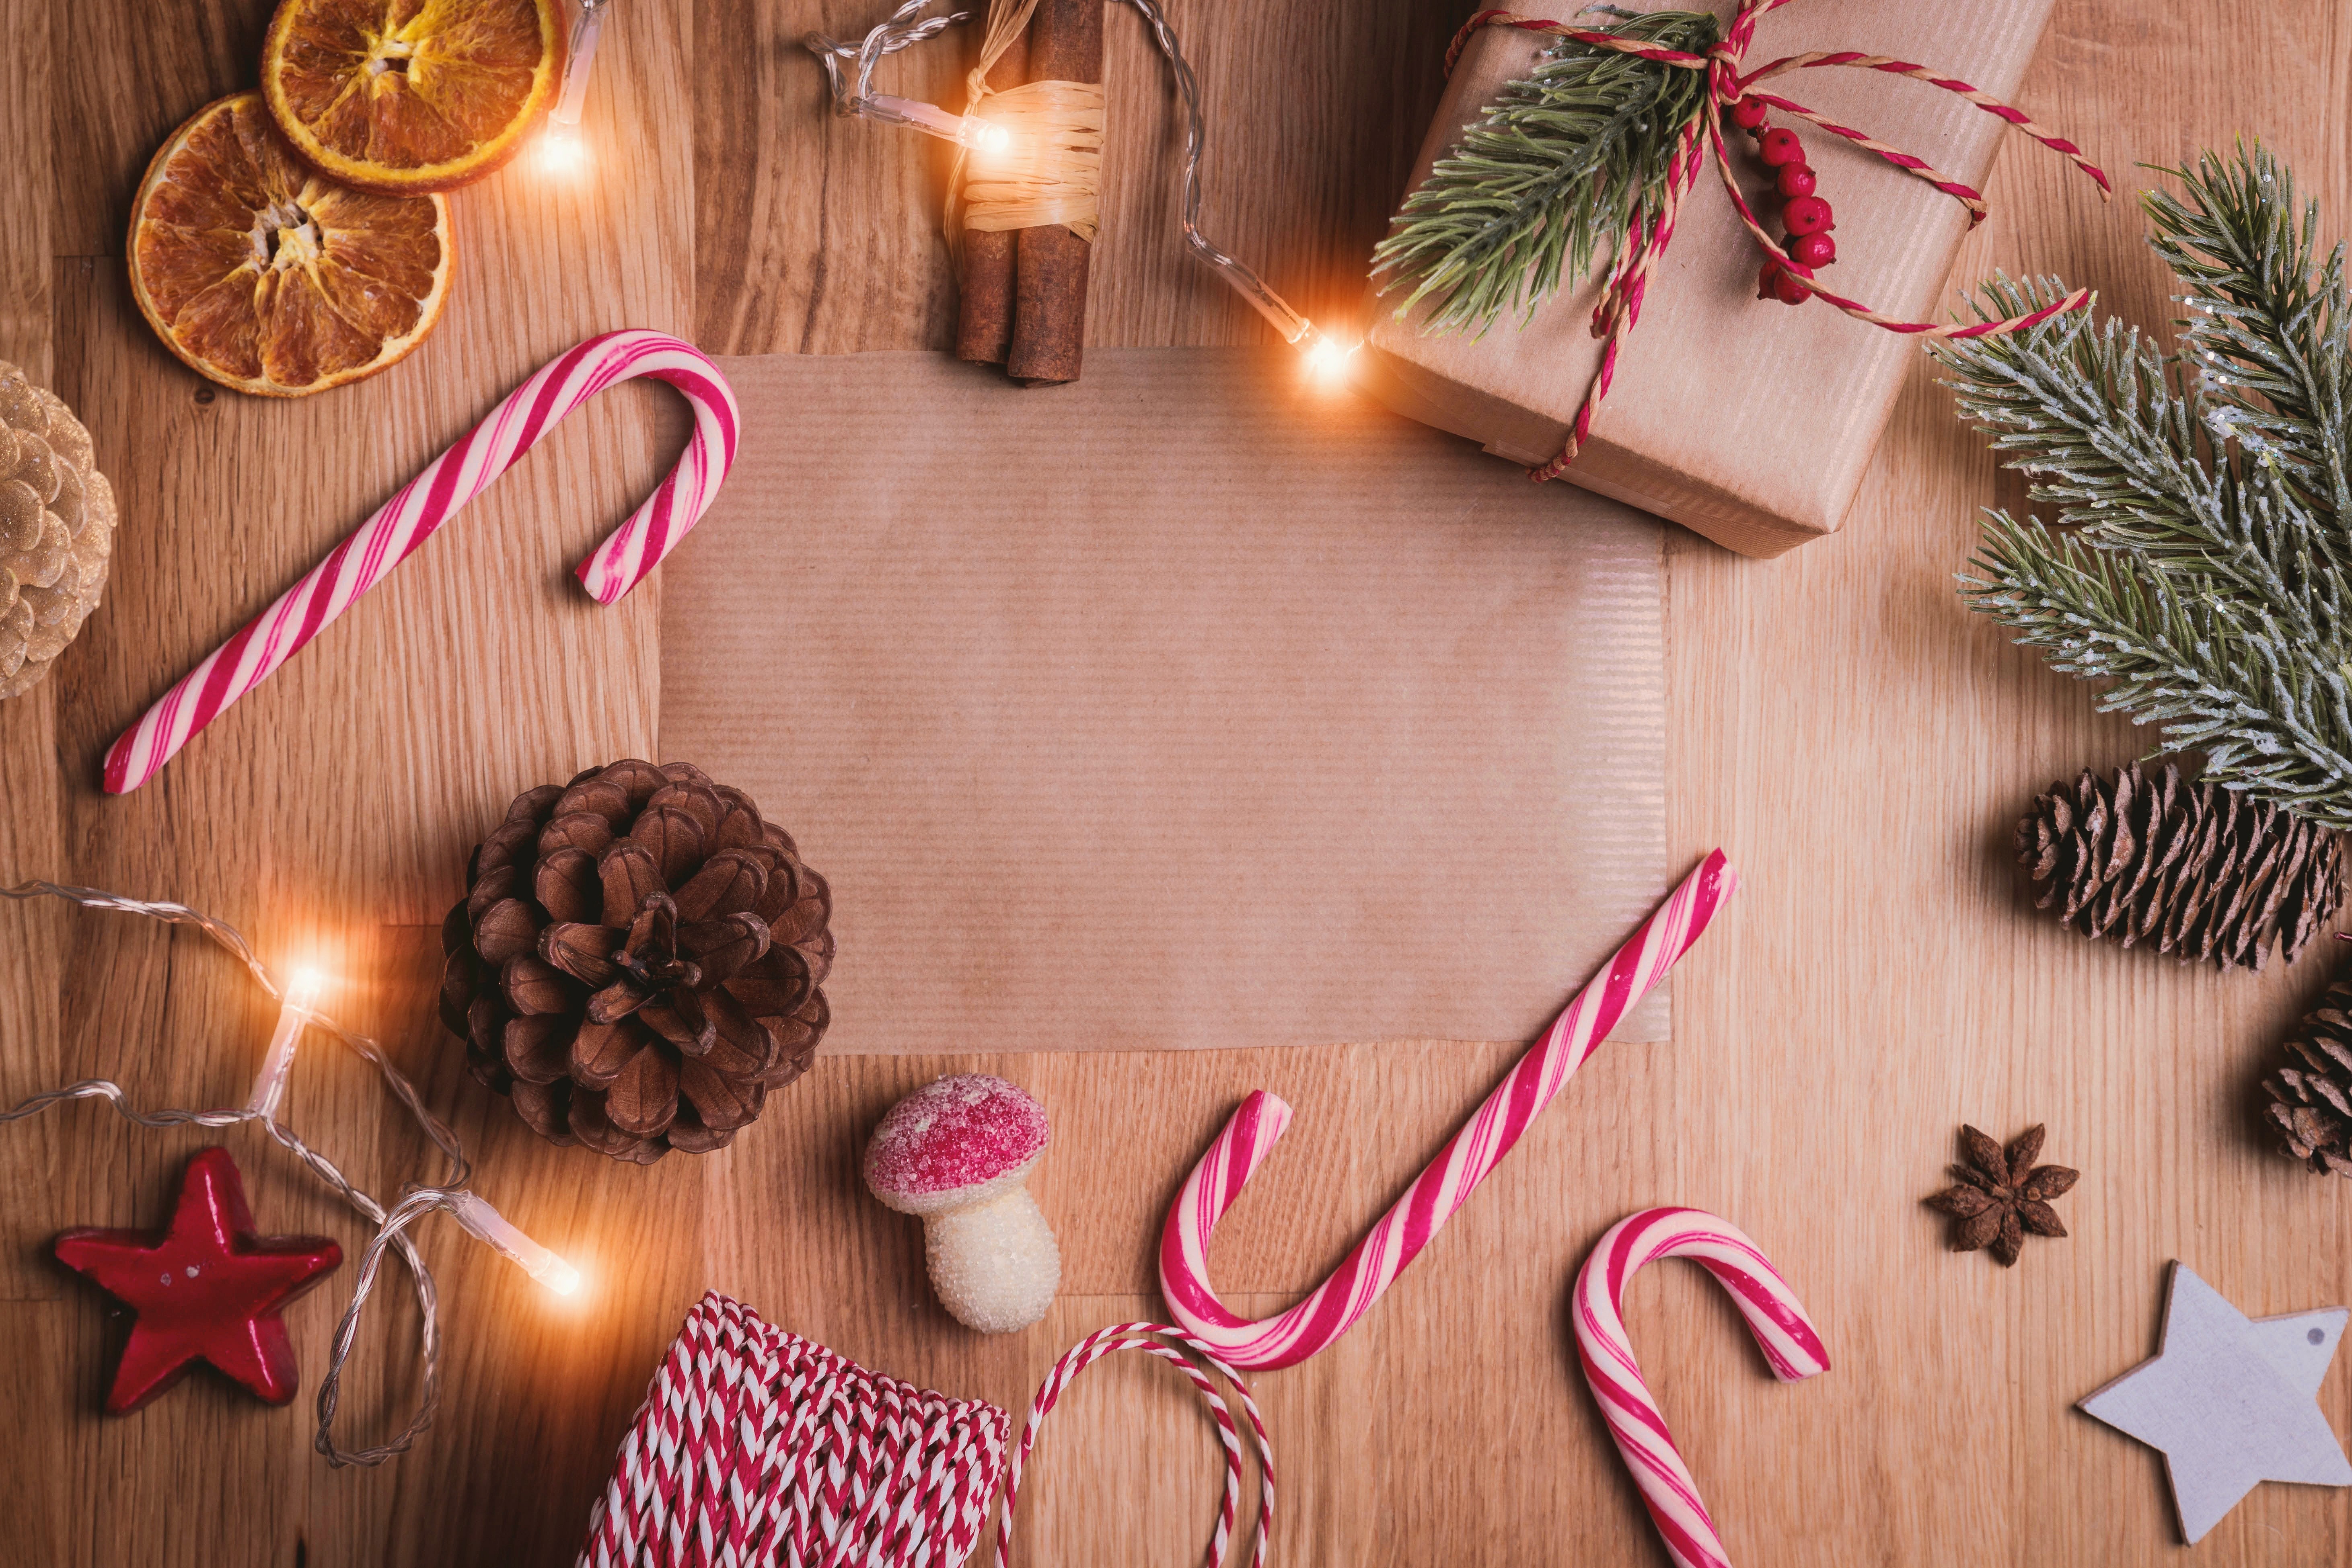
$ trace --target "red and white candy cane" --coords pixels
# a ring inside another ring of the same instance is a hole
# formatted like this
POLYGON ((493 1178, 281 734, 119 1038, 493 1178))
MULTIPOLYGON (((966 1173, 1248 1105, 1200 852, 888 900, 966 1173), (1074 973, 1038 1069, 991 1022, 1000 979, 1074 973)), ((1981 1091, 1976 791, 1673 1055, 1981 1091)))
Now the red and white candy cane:
POLYGON ((695 430, 680 460, 657 489, 576 568, 576 575, 599 604, 614 603, 651 572, 708 510, 730 468, 740 439, 740 411, 730 386, 712 361, 683 340, 646 330, 625 330, 591 338, 541 369, 419 474, 308 574, 183 679, 113 743, 104 763, 104 789, 123 794, 149 781, 194 734, 274 671, 457 514, 570 413, 612 384, 650 375, 677 387, 692 408, 695 430))
POLYGON ((1731 1568, 1724 1546, 1636 1362, 1621 1312, 1625 1282, 1644 1264, 1662 1258, 1688 1258, 1702 1264, 1728 1291, 1777 1376, 1790 1383, 1826 1372, 1830 1361, 1817 1330, 1787 1282, 1749 1237, 1727 1221, 1695 1209, 1660 1206, 1628 1216, 1606 1232, 1579 1271, 1572 1313, 1582 1368, 1608 1426, 1677 1568, 1731 1568))
POLYGON ((1252 1429, 1260 1464, 1262 1485, 1253 1565, 1263 1568, 1267 1557, 1275 1500, 1275 1477, 1270 1440, 1261 1414, 1240 1374, 1202 1342, 1170 1325, 1137 1322, 1107 1327, 1085 1338, 1056 1362, 1037 1391, 1006 1473, 1003 1507, 999 1519, 997 1568, 1008 1568, 1013 1516, 1025 1465, 1045 1418, 1078 1372, 1116 1350, 1141 1350, 1173 1364, 1194 1384, 1211 1408, 1224 1455, 1226 1474, 1218 1521, 1206 1557, 1206 1568, 1222 1568, 1236 1518, 1243 1469, 1239 1436, 1228 1406, 1206 1373, 1183 1352, 1187 1349, 1231 1384, 1252 1429))
POLYGON ((1331 1275, 1305 1300, 1276 1317, 1250 1321, 1223 1307, 1207 1276, 1206 1257, 1213 1229, 1287 1127, 1293 1111, 1284 1100, 1262 1089, 1247 1097, 1188 1177, 1167 1215, 1160 1247, 1160 1280, 1172 1313, 1187 1330, 1236 1366, 1258 1370, 1295 1364, 1332 1343, 1365 1313, 1508 1152, 1630 1008, 1654 987, 1703 931, 1737 885, 1737 875, 1720 850, 1711 853, 1571 1001, 1549 1029, 1331 1275))

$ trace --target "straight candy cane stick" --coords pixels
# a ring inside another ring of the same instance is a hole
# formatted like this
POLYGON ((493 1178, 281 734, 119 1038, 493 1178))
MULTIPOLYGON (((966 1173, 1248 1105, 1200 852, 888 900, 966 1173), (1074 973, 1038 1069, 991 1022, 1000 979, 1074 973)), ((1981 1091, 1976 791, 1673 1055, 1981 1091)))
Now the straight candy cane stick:
POLYGON ((1790 1383, 1826 1372, 1830 1362, 1817 1330, 1784 1279, 1747 1236, 1727 1222, 1693 1208, 1660 1207, 1630 1215, 1605 1233, 1579 1271, 1572 1311, 1581 1363, 1597 1402, 1676 1568, 1731 1568, 1725 1548, 1635 1360, 1621 1311, 1625 1285, 1634 1272, 1653 1259, 1680 1257, 1699 1261, 1728 1291, 1777 1376, 1790 1383))
POLYGON ((429 538, 572 411, 611 384, 650 375, 677 387, 693 409, 695 430, 677 464, 655 492, 576 568, 576 574, 597 603, 611 605, 644 579, 707 512, 732 465, 740 436, 740 411, 730 386, 709 358, 679 339, 647 331, 625 330, 590 339, 545 366, 434 461, 300 581, 196 667, 115 741, 105 760, 105 791, 121 795, 149 781, 194 735, 269 675, 429 538))
POLYGON ((1711 853, 1590 982, 1403 1194, 1313 1294, 1282 1314, 1253 1322, 1223 1307, 1207 1276, 1206 1257, 1213 1229, 1286 1128, 1293 1111, 1281 1099, 1260 1089, 1248 1096, 1186 1180, 1163 1225, 1160 1268, 1162 1291, 1178 1322, 1232 1363, 1251 1370, 1291 1365, 1331 1344, 1364 1314, 1507 1152, 1627 1011, 1653 988, 1702 932, 1738 884, 1736 874, 1720 850, 1711 853))

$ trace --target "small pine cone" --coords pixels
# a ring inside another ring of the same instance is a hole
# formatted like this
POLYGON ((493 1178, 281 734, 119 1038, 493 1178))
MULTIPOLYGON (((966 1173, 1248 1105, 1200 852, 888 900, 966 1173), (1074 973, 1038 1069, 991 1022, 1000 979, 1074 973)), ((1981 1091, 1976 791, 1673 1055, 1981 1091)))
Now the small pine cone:
POLYGON ((722 1147, 762 1111, 767 1095, 806 1071, 830 1018, 822 985, 834 954, 829 887, 744 793, 715 784, 692 765, 625 760, 521 795, 468 863, 468 893, 445 921, 441 1018, 467 1045, 473 1076, 510 1100, 532 1130, 560 1145, 578 1142, 614 1158, 650 1164, 674 1148, 699 1153, 722 1147))
POLYGON ((2205 782, 2185 783, 2177 764, 2168 763, 2158 778, 2134 763, 2105 781, 2085 769, 2072 788, 2056 783, 2019 822, 2015 838, 2018 858, 2041 888, 2037 908, 2057 908, 2060 921, 2090 938, 2116 936, 2126 948, 2146 941, 2187 961, 2213 961, 2225 972, 2242 965, 2260 972, 2275 944, 2292 963, 2341 906, 2342 848, 2339 835, 2273 805, 2205 782))
POLYGON ((2262 1083, 2268 1100, 2264 1117, 2279 1132, 2288 1152, 2318 1173, 2352 1176, 2352 963, 2344 963, 2317 1008, 2305 1017, 2286 1048, 2289 1061, 2262 1083))

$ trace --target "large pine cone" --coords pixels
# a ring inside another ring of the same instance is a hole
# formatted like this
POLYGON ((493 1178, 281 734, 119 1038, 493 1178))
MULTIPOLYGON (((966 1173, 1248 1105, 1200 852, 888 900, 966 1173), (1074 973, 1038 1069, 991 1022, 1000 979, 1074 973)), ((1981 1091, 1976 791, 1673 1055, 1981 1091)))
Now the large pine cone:
POLYGON ((2264 1114, 2281 1134, 2288 1152, 2316 1173, 2352 1176, 2352 965, 2342 965, 2318 1007, 2302 1020, 2297 1037, 2288 1044, 2289 1062, 2262 1084, 2269 1101, 2264 1114))
POLYGON ((835 952, 827 882, 800 861, 791 837, 763 820, 751 798, 685 764, 625 760, 518 796, 501 825, 473 852, 467 897, 445 921, 441 1018, 466 1040, 473 1076, 510 1099, 527 1124, 559 1145, 578 1142, 614 1158, 649 1163, 674 1148, 699 1153, 722 1147, 761 1112, 768 1089, 788 1084, 808 1068, 830 1017, 821 985, 835 952))
POLYGON ((2185 783, 2177 765, 2168 763, 2160 779, 2148 776, 2135 763, 2106 782, 2085 769, 2072 789, 2056 783, 2019 822, 2015 840, 2019 861, 2042 887, 2036 907, 2058 907, 2062 921, 2093 939, 2115 934, 2126 948, 2146 940, 2187 961, 2215 961, 2224 972, 2242 965, 2261 970, 2273 945, 2283 942, 2287 961, 2294 960, 2341 904, 2341 840, 2335 832, 2208 782, 2185 783))
POLYGON ((91 438, 60 399, 30 383, 16 366, 0 361, 0 700, 21 693, 41 681, 98 604, 109 572, 116 510, 111 487, 95 467, 91 438))

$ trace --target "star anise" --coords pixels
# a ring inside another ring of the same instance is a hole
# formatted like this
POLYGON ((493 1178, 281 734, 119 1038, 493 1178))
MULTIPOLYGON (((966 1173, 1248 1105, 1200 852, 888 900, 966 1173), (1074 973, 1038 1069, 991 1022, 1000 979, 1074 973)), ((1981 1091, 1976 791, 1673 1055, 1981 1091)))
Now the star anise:
POLYGON ((2034 1165, 2044 1142, 2044 1127, 2039 1123, 2020 1135, 2004 1152, 1990 1136, 1972 1126, 1963 1125, 1959 1135, 1969 1163, 1949 1167, 1958 1184, 1925 1201, 1959 1219, 1952 1249, 1965 1251, 1986 1247, 2003 1267, 2016 1263, 2026 1230, 2048 1237, 2064 1237, 2068 1233, 2049 1202, 2071 1189, 2080 1178, 2077 1171, 2053 1165, 2034 1165))

